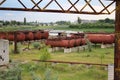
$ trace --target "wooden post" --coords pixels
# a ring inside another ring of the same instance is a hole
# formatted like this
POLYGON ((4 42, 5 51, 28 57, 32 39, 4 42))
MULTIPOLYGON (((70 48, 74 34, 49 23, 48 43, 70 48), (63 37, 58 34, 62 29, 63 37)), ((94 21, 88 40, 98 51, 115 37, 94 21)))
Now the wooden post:
POLYGON ((115 71, 114 76, 114 80, 120 80, 120 0, 116 0, 116 15, 115 28, 115 38, 116 36, 115 41, 115 52, 114 65, 114 69, 115 71))
POLYGON ((14 32, 14 53, 17 54, 18 53, 17 44, 17 32, 14 32))

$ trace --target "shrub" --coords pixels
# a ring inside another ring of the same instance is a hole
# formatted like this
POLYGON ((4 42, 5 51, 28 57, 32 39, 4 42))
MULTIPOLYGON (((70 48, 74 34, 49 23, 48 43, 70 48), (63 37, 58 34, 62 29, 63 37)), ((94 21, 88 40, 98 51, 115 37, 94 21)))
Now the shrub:
POLYGON ((85 29, 94 28, 92 29, 97 28, 97 29, 104 28, 110 28, 114 29, 114 24, 106 23, 100 23, 96 22, 98 23, 87 23, 79 24, 75 24, 69 25, 69 28, 81 29, 85 29))
POLYGON ((20 66, 19 68, 17 64, 17 67, 15 63, 15 66, 12 66, 7 69, 3 69, 1 70, 0 68, 0 80, 22 80, 21 77, 21 71, 20 66))
POLYGON ((38 42, 34 42, 36 43, 33 43, 33 47, 37 49, 41 48, 40 47, 40 44, 38 42))
POLYGON ((43 61, 50 59, 51 56, 48 50, 49 47, 44 45, 41 49, 40 52, 41 50, 40 60, 44 60, 43 61))

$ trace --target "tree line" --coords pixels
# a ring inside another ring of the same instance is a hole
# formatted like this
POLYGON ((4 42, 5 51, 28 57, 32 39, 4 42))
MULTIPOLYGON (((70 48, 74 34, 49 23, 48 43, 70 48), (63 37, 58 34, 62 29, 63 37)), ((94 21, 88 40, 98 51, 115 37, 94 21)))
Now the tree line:
POLYGON ((4 26, 13 25, 27 25, 29 23, 26 22, 26 18, 24 18, 24 22, 16 21, 17 20, 6 21, 0 20, 0 26, 4 26))
POLYGON ((115 20, 107 18, 103 20, 99 20, 93 23, 88 23, 90 22, 86 23, 80 23, 82 22, 80 18, 78 16, 77 23, 78 24, 73 24, 69 25, 69 28, 84 29, 85 27, 85 29, 94 28, 115 28, 115 23, 114 25, 115 21, 115 20))

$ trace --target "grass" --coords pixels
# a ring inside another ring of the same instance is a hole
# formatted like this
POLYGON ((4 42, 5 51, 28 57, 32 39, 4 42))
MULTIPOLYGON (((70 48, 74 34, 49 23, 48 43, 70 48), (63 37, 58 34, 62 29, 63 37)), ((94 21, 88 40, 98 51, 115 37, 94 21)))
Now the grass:
MULTIPOLYGON (((51 73, 53 77, 58 77, 59 80, 91 80, 107 80, 107 70, 103 69, 106 67, 94 66, 92 66, 88 68, 87 65, 81 65, 83 64, 76 65, 62 64, 58 64, 46 63, 47 64, 40 62, 42 63, 36 63, 32 62, 32 59, 39 59, 42 52, 39 52, 41 51, 37 49, 33 49, 33 45, 31 44, 30 46, 31 50, 22 51, 23 48, 27 47, 27 45, 20 45, 19 43, 19 49, 21 49, 20 54, 13 54, 11 50, 13 49, 13 45, 10 45, 10 58, 14 61, 20 61, 24 62, 25 60, 25 64, 22 64, 22 79, 25 80, 33 80, 28 69, 28 68, 32 67, 31 66, 35 68, 34 73, 35 71, 35 75, 43 79, 45 76, 46 69, 50 69, 51 73)), ((92 52, 87 51, 89 50, 79 52, 69 53, 64 53, 61 51, 57 51, 53 53, 51 53, 51 60, 70 61, 84 62, 93 63, 101 63, 101 55, 104 54, 104 57, 102 61, 103 64, 110 64, 114 63, 114 51, 113 47, 104 49, 99 48, 100 46, 98 45, 95 49, 93 46, 92 51, 92 52)))
POLYGON ((91 32, 113 32, 116 30, 112 29, 102 29, 104 28, 98 29, 96 28, 92 29, 94 28, 90 29, 92 28, 88 29, 77 29, 69 28, 69 26, 67 25, 60 25, 56 26, 15 26, 17 27, 9 26, 1 28, 0 27, 0 31, 11 31, 24 30, 35 30, 44 29, 48 29, 61 30, 69 30, 78 31, 91 32))
POLYGON ((15 31, 28 30, 32 30, 45 29, 51 29, 55 27, 53 26, 5 26, 0 28, 0 32, 4 31, 2 32, 7 31, 15 31))
MULTIPOLYGON (((50 72, 50 75, 48 76, 53 77, 58 77, 58 79, 56 80, 74 80, 72 79, 77 80, 107 80, 107 70, 104 70, 105 67, 92 66, 89 68, 88 69, 86 65, 72 65, 72 66, 65 64, 57 64, 53 66, 51 65, 53 64, 47 64, 47 65, 46 67, 44 63, 36 63, 38 64, 34 64, 34 67, 32 66, 34 69, 33 71, 34 71, 36 76, 39 76, 42 80, 43 80, 44 77, 45 78, 46 69, 47 71, 49 68, 50 72)), ((31 64, 29 63, 22 65, 23 72, 22 73, 22 79, 25 80, 33 80, 30 74, 30 70, 27 68, 32 67, 28 64, 31 64)), ((49 79, 49 80, 53 80, 54 79, 49 79)), ((44 79, 45 80, 46 80, 48 79, 44 79)), ((32 64, 33 66, 33 63, 32 64)))
MULTIPOLYGON (((32 62, 32 59, 40 59, 40 56, 42 52, 41 51, 37 49, 32 49, 34 48, 32 44, 30 46, 30 50, 23 51, 23 49, 27 47, 27 45, 23 44, 21 45, 19 42, 19 48, 20 54, 13 54, 13 49, 14 49, 13 45, 10 45, 10 58, 12 61, 25 62, 25 64, 21 64, 22 72, 22 80, 33 80, 31 74, 30 76, 29 68, 33 67, 34 69, 35 67, 34 73, 35 71, 35 75, 43 79, 45 76, 46 69, 50 69, 51 73, 52 76, 54 77, 58 76, 58 79, 61 80, 107 80, 107 70, 104 70, 104 67, 96 66, 92 66, 88 68, 88 66, 86 65, 80 65, 82 64, 77 65, 61 64, 54 64, 54 65, 51 63, 46 64, 44 63, 38 63, 32 62)), ((102 63, 105 64, 113 64, 114 62, 114 51, 113 47, 104 49, 99 48, 99 46, 95 48, 93 46, 92 51, 93 52, 90 52, 87 50, 79 52, 70 53, 66 54, 62 52, 64 51, 57 51, 53 53, 51 53, 51 60, 69 61, 85 62, 90 63, 101 63, 101 56, 105 55, 104 56, 103 60, 102 58, 102 63)), ((4 31, 19 30, 30 30, 47 29, 53 29, 66 30, 89 31, 93 31, 93 29, 72 29, 67 27, 69 26, 54 26, 56 27, 48 26, 40 26, 36 27, 28 26, 15 27, 7 26, 9 27, 0 28, 0 31, 4 31)), ((114 30, 112 29, 94 29, 94 31, 103 31, 114 32, 114 30)))
MULTIPOLYGON (((106 64, 110 64, 114 62, 113 60, 114 58, 114 52, 113 48, 102 49, 100 48, 92 48, 92 52, 87 51, 89 50, 84 51, 71 53, 67 54, 63 53, 63 51, 52 53, 51 54, 52 57, 51 60, 57 60, 72 61, 86 62, 90 63, 88 62, 97 63, 101 63, 101 57, 103 53, 105 57, 104 56, 103 63, 106 64)), ((39 51, 41 50, 35 49, 28 50, 26 51, 22 51, 22 49, 26 47, 26 45, 20 47, 22 47, 22 48, 19 47, 20 50, 21 48, 21 52, 20 54, 15 55, 11 53, 10 58, 16 60, 21 60, 23 61, 35 59, 39 59, 40 55, 42 52, 39 51)), ((10 49, 13 50, 13 46, 11 45, 10 47, 12 48, 10 49)), ((31 44, 30 48, 33 48, 33 45, 31 44)), ((11 52, 13 51, 9 51, 11 52)))
POLYGON ((102 29, 104 28, 98 29, 99 28, 94 28, 84 29, 86 28, 82 29, 70 28, 68 27, 70 26, 58 26, 53 29, 60 30, 69 30, 78 31, 91 32, 114 32, 116 30, 113 29, 109 29, 107 28, 105 29, 106 28, 102 29))

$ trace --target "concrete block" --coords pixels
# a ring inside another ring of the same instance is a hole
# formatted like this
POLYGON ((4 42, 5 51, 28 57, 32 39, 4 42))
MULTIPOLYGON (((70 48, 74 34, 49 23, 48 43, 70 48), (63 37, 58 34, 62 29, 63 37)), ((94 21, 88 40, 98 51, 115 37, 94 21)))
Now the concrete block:
POLYGON ((112 46, 113 48, 115 45, 115 43, 113 43, 112 46))
POLYGON ((101 48, 106 48, 113 47, 113 44, 101 44, 101 48))
POLYGON ((55 47, 55 51, 59 51, 59 47, 55 47))
POLYGON ((105 48, 107 47, 103 44, 101 44, 101 48, 105 48))
POLYGON ((48 52, 52 53, 50 52, 53 52, 53 48, 49 48, 48 51, 48 52))
POLYGON ((8 40, 0 39, 0 65, 5 65, 9 63, 9 41, 8 40))
POLYGON ((72 47, 71 50, 73 52, 77 52, 78 51, 77 47, 72 47))
POLYGON ((64 53, 71 53, 72 52, 71 48, 64 48, 64 53))
POLYGON ((78 51, 83 51, 84 50, 82 46, 79 46, 78 49, 78 51))
POLYGON ((108 67, 108 80, 114 80, 114 65, 113 64, 109 64, 108 67))

